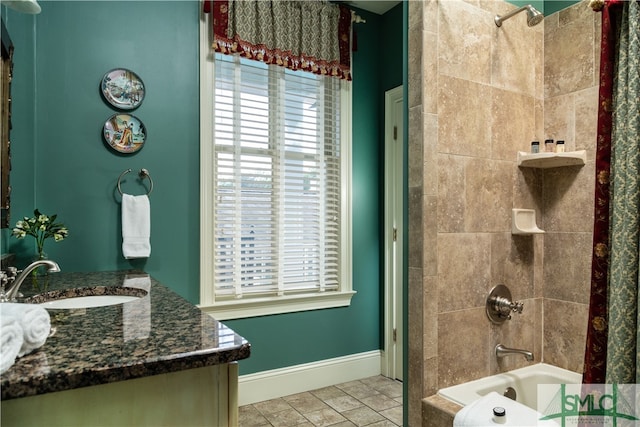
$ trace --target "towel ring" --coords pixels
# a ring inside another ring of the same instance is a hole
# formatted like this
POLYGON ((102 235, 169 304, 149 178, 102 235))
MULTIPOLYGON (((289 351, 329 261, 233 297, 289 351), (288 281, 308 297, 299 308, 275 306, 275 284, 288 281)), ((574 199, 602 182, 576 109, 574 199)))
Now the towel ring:
MULTIPOLYGON (((150 187, 147 193, 148 196, 152 191, 153 189, 153 182, 151 177, 147 169, 143 168, 139 171, 139 176, 141 180, 145 178, 148 178, 150 183, 150 187)), ((129 168, 121 173, 117 181, 117 189, 122 197, 123 193, 121 189, 121 180, 124 175, 132 171, 133 170, 129 168)))

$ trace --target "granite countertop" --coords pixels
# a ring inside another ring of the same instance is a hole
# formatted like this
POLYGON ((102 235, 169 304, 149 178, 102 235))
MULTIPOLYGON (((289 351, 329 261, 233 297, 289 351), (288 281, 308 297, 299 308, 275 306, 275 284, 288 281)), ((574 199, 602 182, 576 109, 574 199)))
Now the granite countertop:
MULTIPOLYGON (((33 353, 17 359, 15 364, 0 377, 1 399, 5 400, 131 379, 230 362, 248 358, 250 354, 250 344, 243 338, 143 272, 136 271, 85 273, 55 273, 48 276, 48 291, 53 295, 63 289, 73 288, 76 295, 103 294, 106 286, 110 293, 131 294, 147 294, 138 300, 123 304, 91 308, 50 310, 52 331, 44 346, 33 353)), ((28 278, 21 288, 27 301, 40 302, 29 298, 34 292, 28 278)))

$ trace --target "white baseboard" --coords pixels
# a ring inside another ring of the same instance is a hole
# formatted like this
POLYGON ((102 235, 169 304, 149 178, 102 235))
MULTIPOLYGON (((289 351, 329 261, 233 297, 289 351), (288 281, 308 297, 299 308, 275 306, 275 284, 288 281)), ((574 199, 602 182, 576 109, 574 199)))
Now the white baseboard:
POLYGON ((239 376, 239 405, 241 406, 294 394, 377 375, 381 374, 381 351, 377 350, 330 359, 250 374, 239 376))

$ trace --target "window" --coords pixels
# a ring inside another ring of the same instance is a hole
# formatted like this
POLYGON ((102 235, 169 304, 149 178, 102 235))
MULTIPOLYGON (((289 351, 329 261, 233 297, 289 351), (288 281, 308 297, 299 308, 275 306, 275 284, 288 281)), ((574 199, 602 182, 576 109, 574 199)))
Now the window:
POLYGON ((350 199, 350 82, 266 64, 234 56, 210 53, 205 36, 202 46, 201 92, 201 308, 219 319, 235 318, 348 305, 353 292, 351 288, 350 199))

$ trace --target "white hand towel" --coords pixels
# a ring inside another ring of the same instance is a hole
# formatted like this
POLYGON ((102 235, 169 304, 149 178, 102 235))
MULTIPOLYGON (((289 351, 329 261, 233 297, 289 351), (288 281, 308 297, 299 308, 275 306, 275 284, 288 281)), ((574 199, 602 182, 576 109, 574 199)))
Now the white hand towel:
POLYGON ((0 375, 6 371, 14 364, 23 343, 23 332, 17 320, 14 316, 0 313, 0 375))
POLYGON ((125 259, 146 258, 150 256, 151 249, 150 244, 150 205, 148 195, 135 196, 127 194, 123 194, 122 199, 122 234, 123 238, 122 249, 125 259))
POLYGON ((3 317, 8 316, 13 317, 17 320, 23 331, 23 341, 18 356, 20 357, 30 353, 44 345, 50 333, 51 327, 49 313, 41 306, 33 304, 11 303, 0 303, 0 310, 3 317))

